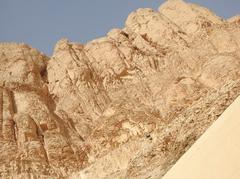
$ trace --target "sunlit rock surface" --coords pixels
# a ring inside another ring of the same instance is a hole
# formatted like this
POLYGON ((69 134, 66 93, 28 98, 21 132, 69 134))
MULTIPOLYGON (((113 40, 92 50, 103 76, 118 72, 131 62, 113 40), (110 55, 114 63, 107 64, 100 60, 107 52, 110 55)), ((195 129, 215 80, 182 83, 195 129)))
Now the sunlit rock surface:
POLYGON ((240 18, 237 16, 227 20, 221 19, 205 8, 178 0, 168 0, 156 11, 149 9, 139 9, 130 14, 123 29, 114 29, 107 33, 106 37, 100 38, 83 45, 63 39, 56 44, 53 56, 50 58, 25 44, 0 43, 0 178, 77 178, 84 179, 103 178, 107 179, 116 178, 161 178, 178 159, 222 113, 240 93, 240 18))

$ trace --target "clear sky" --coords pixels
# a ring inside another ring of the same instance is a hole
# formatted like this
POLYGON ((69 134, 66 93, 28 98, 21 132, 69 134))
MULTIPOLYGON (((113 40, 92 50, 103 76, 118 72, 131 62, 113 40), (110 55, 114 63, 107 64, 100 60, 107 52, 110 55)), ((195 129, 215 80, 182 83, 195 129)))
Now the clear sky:
MULTIPOLYGON (((12 41, 26 43, 51 56, 55 44, 59 39, 64 38, 83 43, 105 35, 111 28, 120 28, 124 26, 124 23, 129 13, 141 7, 147 7, 157 9, 164 0, 0 0, 0 42, 7 42, 12 41)), ((186 1, 196 3, 206 7, 213 11, 219 16, 226 18, 239 14, 240 14, 240 0, 188 0, 186 1)))

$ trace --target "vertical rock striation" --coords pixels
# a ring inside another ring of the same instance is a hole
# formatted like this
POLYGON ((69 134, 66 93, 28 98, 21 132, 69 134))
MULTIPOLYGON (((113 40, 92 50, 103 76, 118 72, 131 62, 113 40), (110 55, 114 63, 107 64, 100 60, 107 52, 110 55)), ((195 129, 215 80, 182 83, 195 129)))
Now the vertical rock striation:
POLYGON ((92 41, 84 45, 70 42, 66 39, 61 40, 56 44, 53 56, 50 58, 25 44, 0 43, 0 178, 79 178, 83 179, 100 178, 160 178, 211 124, 231 103, 240 93, 240 20, 237 16, 227 20, 221 19, 205 8, 179 0, 168 0, 156 11, 147 8, 138 10, 130 14, 123 29, 112 29, 106 36, 92 41))

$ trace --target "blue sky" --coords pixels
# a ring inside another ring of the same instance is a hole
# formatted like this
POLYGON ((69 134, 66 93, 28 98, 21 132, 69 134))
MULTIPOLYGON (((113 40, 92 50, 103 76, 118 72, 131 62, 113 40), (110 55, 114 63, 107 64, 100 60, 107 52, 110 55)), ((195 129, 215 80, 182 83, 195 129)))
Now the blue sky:
MULTIPOLYGON (((129 13, 141 7, 147 7, 157 9, 164 0, 83 0, 0 0, 0 42, 24 42, 51 56, 55 43, 62 38, 67 38, 72 41, 76 41, 81 43, 85 43, 91 40, 105 35, 111 28, 122 28, 129 13)), ((240 0, 186 0, 189 2, 197 3, 210 9, 223 18, 227 18, 235 15, 240 14, 240 0)))

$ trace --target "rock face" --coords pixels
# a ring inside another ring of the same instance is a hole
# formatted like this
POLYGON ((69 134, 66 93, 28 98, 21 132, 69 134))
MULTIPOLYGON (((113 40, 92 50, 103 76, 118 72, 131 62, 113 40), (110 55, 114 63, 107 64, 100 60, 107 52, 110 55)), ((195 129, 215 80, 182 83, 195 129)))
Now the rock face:
POLYGON ((130 14, 123 29, 113 29, 104 37, 90 42, 84 45, 71 42, 65 39, 58 42, 51 58, 24 44, 0 43, 0 178, 73 178, 87 179, 98 178, 160 178, 211 124, 231 103, 240 93, 240 20, 238 16, 225 21, 204 8, 193 4, 186 3, 181 0, 169 0, 160 7, 158 12, 150 9, 140 9, 130 14))
POLYGON ((176 179, 180 178, 189 179, 203 179, 201 178, 208 179, 218 178, 225 179, 239 179, 240 174, 239 171, 240 162, 239 157, 239 143, 240 127, 239 123, 240 103, 240 97, 238 97, 211 126, 190 148, 164 176, 163 179, 176 179))

